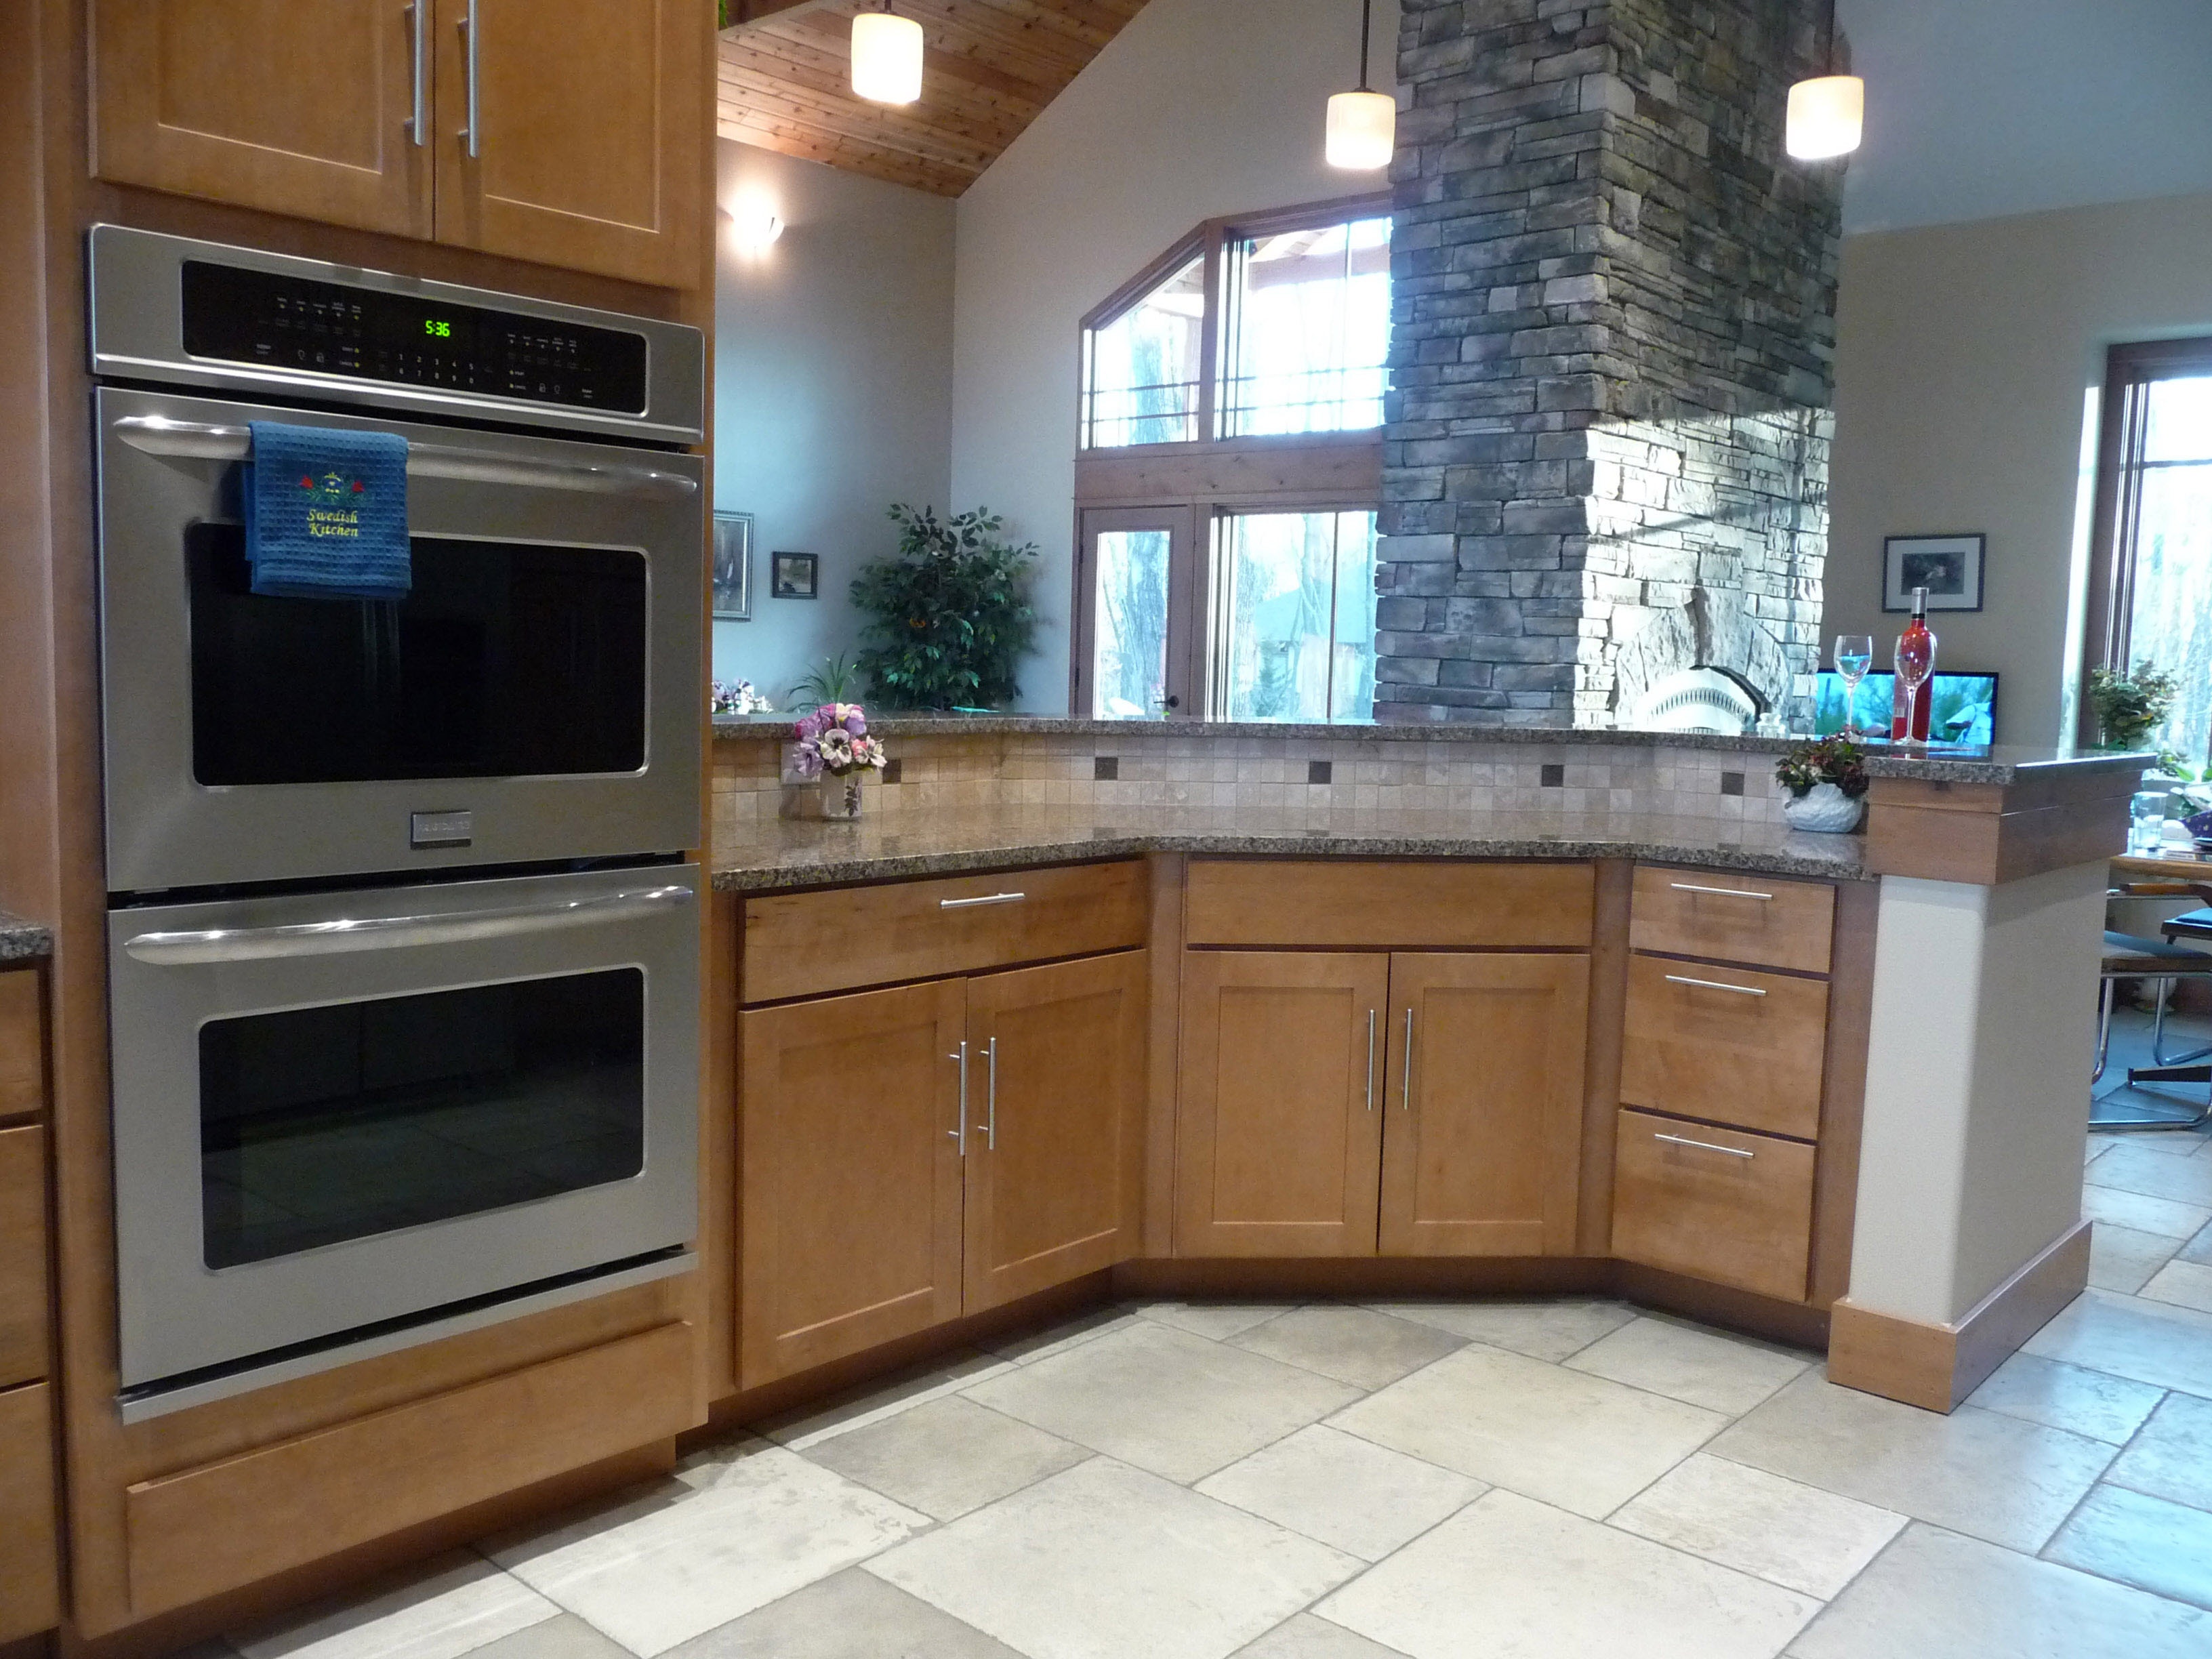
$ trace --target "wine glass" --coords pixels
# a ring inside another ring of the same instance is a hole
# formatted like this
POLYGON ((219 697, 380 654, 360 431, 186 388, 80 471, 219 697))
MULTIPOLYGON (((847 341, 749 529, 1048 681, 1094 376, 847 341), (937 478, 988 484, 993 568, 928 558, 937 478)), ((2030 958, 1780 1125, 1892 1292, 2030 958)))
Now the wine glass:
POLYGON ((1846 719, 1842 734, 1852 738, 1860 736, 1856 722, 1856 689, 1869 672, 1873 656, 1873 636, 1843 635, 1837 637, 1834 648, 1834 659, 1837 672, 1846 685, 1846 719))
POLYGON ((1907 711, 1906 729, 1903 741, 1914 744, 1911 713, 1915 708, 1918 690, 1932 672, 1935 647, 1934 636, 1922 628, 1901 635, 1897 642, 1893 665, 1900 696, 1899 706, 1907 711))

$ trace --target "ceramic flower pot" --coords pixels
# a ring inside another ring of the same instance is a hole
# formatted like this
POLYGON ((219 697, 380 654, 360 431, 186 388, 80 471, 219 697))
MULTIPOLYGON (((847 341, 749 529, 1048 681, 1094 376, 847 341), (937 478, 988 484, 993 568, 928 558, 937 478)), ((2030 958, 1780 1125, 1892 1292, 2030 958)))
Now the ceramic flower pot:
POLYGON ((1806 793, 1786 801, 1783 809, 1785 820, 1793 830, 1810 832, 1841 834, 1855 830, 1862 818, 1864 805, 1863 799, 1846 796, 1837 784, 1821 781, 1806 793))
POLYGON ((823 775, 817 787, 820 817, 824 820, 854 821, 861 815, 863 799, 861 774, 856 770, 842 776, 823 775))

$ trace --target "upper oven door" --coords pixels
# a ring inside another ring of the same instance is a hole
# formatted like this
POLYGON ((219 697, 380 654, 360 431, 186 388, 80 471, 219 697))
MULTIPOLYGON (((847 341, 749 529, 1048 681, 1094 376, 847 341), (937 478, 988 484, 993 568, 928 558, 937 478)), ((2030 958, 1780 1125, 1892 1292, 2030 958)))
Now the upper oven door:
POLYGON ((97 394, 108 888, 114 891, 684 850, 701 845, 704 462, 692 456, 108 388, 97 394), (248 421, 393 431, 408 439, 413 591, 398 602, 264 598, 249 592, 240 492, 248 421))
POLYGON ((683 1248, 696 1233, 702 872, 696 865, 666 865, 117 909, 108 914, 115 1186, 123 1383, 137 1387, 683 1248))

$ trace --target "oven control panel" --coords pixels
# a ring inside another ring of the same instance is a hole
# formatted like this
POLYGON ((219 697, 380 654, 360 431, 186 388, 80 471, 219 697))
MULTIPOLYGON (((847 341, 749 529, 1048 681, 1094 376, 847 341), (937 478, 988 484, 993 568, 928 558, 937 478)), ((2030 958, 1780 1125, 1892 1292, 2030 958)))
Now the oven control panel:
POLYGON ((338 377, 630 414, 646 410, 647 348, 643 337, 632 332, 196 260, 182 264, 183 345, 191 356, 338 377))

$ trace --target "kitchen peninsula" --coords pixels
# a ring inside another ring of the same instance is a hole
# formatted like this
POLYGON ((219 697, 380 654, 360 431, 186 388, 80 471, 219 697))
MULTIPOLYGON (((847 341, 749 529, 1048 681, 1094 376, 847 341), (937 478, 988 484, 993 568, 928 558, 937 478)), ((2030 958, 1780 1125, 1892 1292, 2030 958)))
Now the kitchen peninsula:
POLYGON ((856 824, 783 817, 779 724, 718 726, 714 759, 717 1082, 738 1089, 738 1396, 943 1333, 1017 1297, 1113 1268, 1113 1284, 1160 1293, 1612 1291, 1829 1349, 1835 1380, 1946 1411, 2081 1287, 2088 1235, 2078 1212, 2082 1108, 2105 856, 2118 843, 2140 758, 2002 750, 1876 756, 1866 836, 1800 835, 1781 823, 1772 740, 1662 733, 978 720, 878 720, 900 765, 856 824), (1009 1023, 1026 1014, 1045 1058, 1025 1064, 1009 1023))

